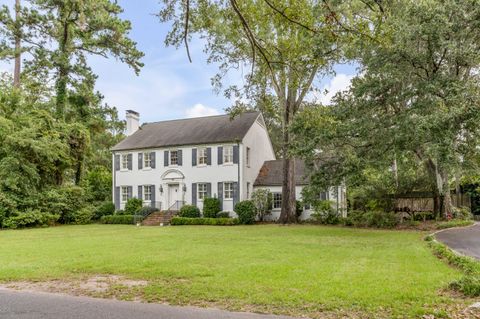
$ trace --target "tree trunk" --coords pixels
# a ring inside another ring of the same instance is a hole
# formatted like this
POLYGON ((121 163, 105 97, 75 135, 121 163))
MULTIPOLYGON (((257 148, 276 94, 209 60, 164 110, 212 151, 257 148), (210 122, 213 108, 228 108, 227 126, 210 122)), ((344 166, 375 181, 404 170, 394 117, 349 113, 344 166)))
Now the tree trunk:
POLYGON ((64 21, 63 25, 62 35, 59 40, 59 55, 57 63, 57 68, 56 93, 56 112, 57 118, 62 119, 64 118, 65 109, 67 97, 67 87, 69 71, 70 60, 69 47, 70 47, 69 42, 71 41, 70 34, 70 26, 68 21, 68 17, 64 16, 64 12, 60 12, 61 20, 64 21))
POLYGON ((19 88, 20 86, 21 59, 21 32, 20 11, 21 7, 20 0, 16 0, 15 5, 15 25, 16 23, 15 30, 15 54, 14 75, 13 84, 15 88, 19 88))
POLYGON ((295 185, 295 166, 294 159, 290 158, 288 151, 290 140, 289 125, 293 114, 293 106, 288 99, 284 109, 284 116, 283 123, 284 121, 282 146, 283 154, 283 170, 282 193, 282 202, 281 213, 278 222, 284 224, 296 222, 296 208, 295 185))
POLYGON ((448 173, 444 170, 443 172, 442 170, 443 190, 444 191, 443 198, 443 203, 442 207, 443 211, 442 212, 444 217, 447 218, 451 218, 453 214, 454 207, 452 203, 452 201, 449 182, 448 173))

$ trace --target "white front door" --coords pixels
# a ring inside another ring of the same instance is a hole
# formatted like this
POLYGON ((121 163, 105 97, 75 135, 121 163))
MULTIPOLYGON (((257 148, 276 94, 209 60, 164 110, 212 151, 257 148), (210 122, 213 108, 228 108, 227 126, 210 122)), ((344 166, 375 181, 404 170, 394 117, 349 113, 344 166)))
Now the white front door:
POLYGON ((169 184, 168 187, 168 208, 175 204, 176 202, 180 200, 180 197, 179 184, 169 184))

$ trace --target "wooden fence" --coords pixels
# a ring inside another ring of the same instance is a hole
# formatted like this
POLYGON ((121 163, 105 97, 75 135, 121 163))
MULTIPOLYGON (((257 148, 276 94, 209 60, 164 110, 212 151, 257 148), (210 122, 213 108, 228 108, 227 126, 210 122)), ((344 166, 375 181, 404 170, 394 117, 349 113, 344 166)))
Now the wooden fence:
MULTIPOLYGON (((412 212, 433 212, 434 204, 433 197, 421 196, 416 196, 414 195, 410 196, 406 195, 398 198, 395 198, 394 203, 395 211, 412 212)), ((471 204, 470 197, 466 194, 459 194, 458 196, 455 194, 451 194, 452 202, 455 207, 466 207, 470 208, 471 204)))

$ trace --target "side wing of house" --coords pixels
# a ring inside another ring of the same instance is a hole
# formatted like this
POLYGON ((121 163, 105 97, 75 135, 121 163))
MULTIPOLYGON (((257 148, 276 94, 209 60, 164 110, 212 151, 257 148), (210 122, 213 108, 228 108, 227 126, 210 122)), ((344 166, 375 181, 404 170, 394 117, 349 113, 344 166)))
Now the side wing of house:
POLYGON ((254 183, 265 161, 275 160, 275 155, 268 131, 263 118, 262 114, 259 114, 258 118, 250 128, 244 138, 241 144, 241 153, 242 157, 241 164, 241 200, 250 199, 253 189, 254 183))

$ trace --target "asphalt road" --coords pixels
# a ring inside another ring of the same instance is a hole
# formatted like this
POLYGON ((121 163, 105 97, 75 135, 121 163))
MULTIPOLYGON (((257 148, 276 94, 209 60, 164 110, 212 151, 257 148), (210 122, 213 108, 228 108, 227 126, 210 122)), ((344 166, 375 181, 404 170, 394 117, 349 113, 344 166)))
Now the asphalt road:
POLYGON ((55 294, 31 292, 24 292, 14 291, 7 289, 0 289, 0 319, 7 319, 114 319, 188 319, 190 318, 201 319, 286 319, 290 317, 285 317, 269 315, 262 315, 247 313, 236 313, 212 309, 207 309, 191 307, 179 307, 157 304, 147 304, 81 297, 77 297, 55 294))
POLYGON ((439 232, 435 235, 436 239, 442 242, 454 250, 462 254, 476 258, 480 260, 480 223, 478 223, 473 226, 464 228, 458 228, 448 229, 444 231, 439 232))

